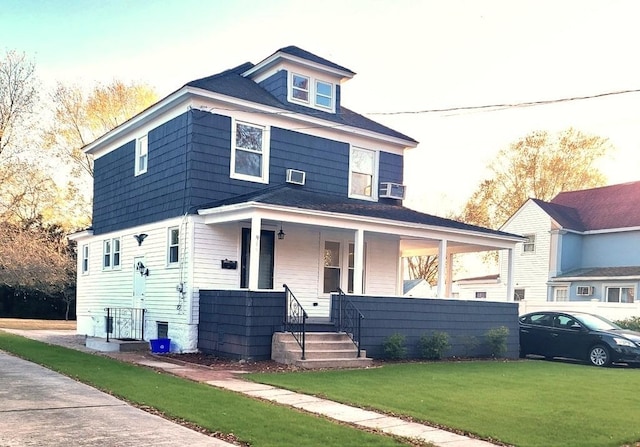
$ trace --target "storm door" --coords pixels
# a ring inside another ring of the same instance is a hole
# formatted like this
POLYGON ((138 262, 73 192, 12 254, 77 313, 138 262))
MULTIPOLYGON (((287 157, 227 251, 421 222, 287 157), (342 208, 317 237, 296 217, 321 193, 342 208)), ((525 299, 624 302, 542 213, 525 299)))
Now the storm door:
MULTIPOLYGON (((260 255, 259 266, 258 289, 273 289, 274 275, 274 260, 275 232, 268 230, 261 230, 260 243, 260 255)), ((249 280, 250 250, 250 246, 251 228, 242 228, 241 263, 241 273, 240 288, 248 288, 249 280)))

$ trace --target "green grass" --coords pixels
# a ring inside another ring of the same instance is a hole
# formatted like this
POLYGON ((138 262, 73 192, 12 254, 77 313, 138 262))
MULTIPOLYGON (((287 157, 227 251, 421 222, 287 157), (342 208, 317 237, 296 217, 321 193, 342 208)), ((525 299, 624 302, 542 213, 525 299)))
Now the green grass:
POLYGON ((256 446, 351 446, 399 446, 400 442, 390 437, 365 432, 288 408, 253 399, 234 393, 217 389, 208 385, 197 383, 145 368, 103 357, 84 353, 27 339, 0 331, 0 349, 37 363, 139 405, 156 408, 170 417, 189 421, 213 432, 233 433, 241 440, 256 446))
POLYGON ((333 371, 275 374, 251 374, 248 379, 310 394, 319 395, 338 401, 405 415, 473 433, 485 438, 491 438, 520 447, 578 446, 583 447, 619 447, 625 444, 635 444, 640 438, 640 392, 640 370, 629 368, 598 368, 574 364, 530 360, 506 362, 489 361, 393 364, 378 368, 365 370, 333 371))

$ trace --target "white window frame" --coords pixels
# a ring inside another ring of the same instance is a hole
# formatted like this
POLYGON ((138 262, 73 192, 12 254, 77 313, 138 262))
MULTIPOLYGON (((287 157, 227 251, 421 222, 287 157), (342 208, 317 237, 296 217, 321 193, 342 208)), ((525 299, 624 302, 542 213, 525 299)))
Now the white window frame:
POLYGON ((324 79, 320 79, 310 75, 298 73, 290 71, 288 79, 288 102, 296 103, 316 109, 334 113, 336 108, 336 93, 337 89, 336 84, 328 81, 324 79), (306 78, 308 82, 308 91, 294 86, 294 77, 306 78), (318 93, 318 84, 320 83, 329 86, 331 90, 330 96, 318 93), (293 93, 297 91, 303 91, 307 93, 307 99, 296 98, 293 93), (318 96, 330 99, 330 105, 326 106, 318 103, 318 96))
POLYGON ((355 146, 351 146, 349 156, 349 168, 348 197, 353 198, 374 201, 378 200, 379 162, 379 151, 371 149, 355 146), (365 151, 373 154, 373 173, 369 174, 370 173, 355 171, 354 160, 354 151, 365 151), (352 192, 352 188, 353 174, 356 173, 363 174, 372 176, 371 183, 371 195, 365 195, 352 192))
POLYGON ((88 244, 84 244, 81 248, 81 254, 82 252, 81 261, 81 273, 84 274, 88 274, 89 272, 89 246, 88 244))
POLYGON ((116 270, 121 268, 121 241, 119 237, 118 238, 104 239, 103 243, 102 266, 103 270, 116 270), (116 261, 116 254, 117 256, 117 264, 116 261))
POLYGON ((137 176, 146 173, 148 169, 148 134, 140 137, 136 139, 135 156, 135 176, 137 176))
POLYGON ((334 93, 335 89, 334 84, 321 80, 316 79, 314 84, 315 90, 314 98, 315 106, 323 109, 327 109, 333 111, 335 102, 334 99, 335 95, 334 93), (324 84, 328 86, 330 90, 330 94, 326 95, 319 92, 318 84, 324 84), (329 98, 329 106, 318 103, 318 98, 329 98))
POLYGON ((269 177, 269 158, 270 148, 269 139, 270 131, 269 126, 265 126, 253 123, 232 119, 232 126, 231 151, 230 177, 236 179, 261 183, 267 184, 269 177), (246 148, 238 148, 237 143, 237 125, 242 125, 251 127, 262 130, 262 140, 261 151, 259 152, 246 148), (261 172, 259 176, 255 176, 236 172, 236 151, 238 150, 258 154, 262 157, 261 162, 261 172))
POLYGON ((565 286, 556 286, 553 290, 553 298, 555 302, 564 302, 569 301, 569 287, 565 286))
POLYGON ((525 235, 523 236, 527 239, 523 244, 523 253, 535 253, 536 238, 536 234, 527 234, 529 235, 525 235))
POLYGON ((635 303, 637 299, 637 287, 633 284, 604 284, 604 290, 603 301, 605 302, 612 303, 629 304, 629 301, 623 302, 621 300, 622 293, 622 289, 631 289, 633 292, 633 301, 630 303, 635 303), (618 301, 609 301, 609 289, 619 289, 618 301))
POLYGON ((178 226, 176 226, 167 228, 167 266, 178 266, 180 262, 180 230, 178 226), (174 231, 177 232, 177 242, 175 245, 173 242, 172 235, 174 231), (172 249, 175 249, 176 255, 176 259, 172 261, 172 249))

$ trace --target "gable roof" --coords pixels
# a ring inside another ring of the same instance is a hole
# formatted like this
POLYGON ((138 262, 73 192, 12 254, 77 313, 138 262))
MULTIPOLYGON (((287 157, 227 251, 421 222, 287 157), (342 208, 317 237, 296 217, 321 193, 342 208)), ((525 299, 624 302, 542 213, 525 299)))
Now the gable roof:
POLYGON ((242 75, 254 66, 250 61, 234 68, 203 78, 195 80, 184 85, 188 87, 193 87, 280 109, 294 113, 322 119, 334 123, 331 127, 347 126, 361 129, 400 139, 410 143, 417 144, 418 142, 414 139, 352 111, 344 106, 340 107, 337 113, 331 113, 288 102, 282 102, 252 80, 242 75))
POLYGON ((632 182, 576 191, 562 192, 549 202, 532 199, 537 204, 564 228, 579 231, 590 231, 621 228, 640 227, 640 187, 640 181, 632 182))
POLYGON ((300 48, 292 45, 280 49, 273 54, 284 53, 304 59, 339 70, 347 72, 355 75, 356 73, 349 69, 327 60, 314 54, 300 48))
POLYGON ((253 202, 270 205, 355 216, 382 219, 399 222, 441 227, 490 235, 521 238, 520 236, 498 230, 494 230, 463 223, 453 220, 423 213, 398 205, 360 200, 333 195, 316 193, 285 185, 281 185, 255 192, 205 204, 192 208, 191 213, 230 205, 253 202))

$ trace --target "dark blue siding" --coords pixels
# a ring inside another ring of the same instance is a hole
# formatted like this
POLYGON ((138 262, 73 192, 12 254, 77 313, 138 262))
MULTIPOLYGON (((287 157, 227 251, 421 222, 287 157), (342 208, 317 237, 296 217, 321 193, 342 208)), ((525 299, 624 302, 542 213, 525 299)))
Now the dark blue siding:
POLYGON ((184 197, 187 133, 186 129, 188 114, 182 114, 148 133, 148 172, 138 176, 134 176, 135 150, 134 139, 106 155, 95 160, 93 228, 95 235, 181 215, 187 207, 184 197))
POLYGON ((263 81, 259 83, 259 85, 274 96, 280 101, 284 103, 287 102, 288 93, 287 88, 287 82, 288 72, 285 70, 281 70, 276 73, 263 81))
MULTIPOLYGON (((506 357, 514 358, 518 357, 519 345, 518 303, 411 298, 348 296, 366 318, 362 321, 361 336, 361 345, 367 352, 367 356, 374 358, 384 358, 383 345, 387 337, 396 333, 405 335, 409 358, 419 358, 417 342, 423 334, 431 335, 433 331, 446 332, 450 338, 451 348, 447 356, 475 357, 489 355, 489 349, 486 344, 485 333, 490 329, 504 326, 509 329, 506 357), (470 340, 475 340, 478 344, 475 348, 470 349, 470 340)), ((332 314, 338 315, 338 300, 332 295, 332 314)))
POLYGON ((304 188, 308 190, 346 196, 348 191, 349 145, 345 143, 308 135, 297 132, 271 127, 271 151, 270 184, 280 184, 286 182, 286 169, 298 169, 306 172, 306 183, 304 188))
POLYGON ((385 152, 381 152, 379 159, 379 181, 384 182, 403 183, 403 156, 385 152))

